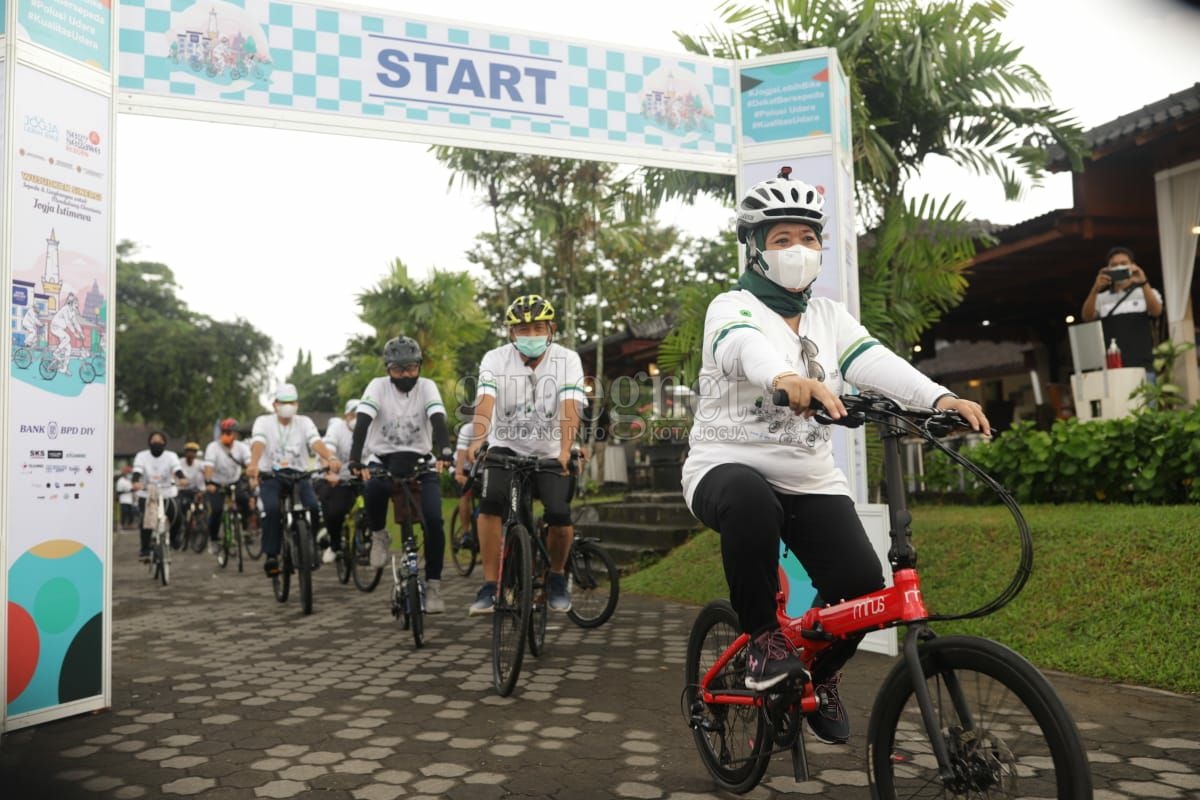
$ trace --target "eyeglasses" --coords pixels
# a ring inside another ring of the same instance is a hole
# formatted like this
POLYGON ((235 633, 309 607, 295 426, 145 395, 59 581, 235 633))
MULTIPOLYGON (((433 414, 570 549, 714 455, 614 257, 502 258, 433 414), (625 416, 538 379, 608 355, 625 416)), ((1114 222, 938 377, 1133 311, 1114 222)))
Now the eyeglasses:
POLYGON ((402 365, 392 363, 387 365, 387 370, 390 375, 400 376, 405 375, 418 375, 420 371, 421 365, 418 361, 402 365))
POLYGON ((805 336, 800 336, 801 352, 801 356, 807 370, 809 377, 820 382, 824 382, 826 375, 824 368, 816 358, 819 354, 819 349, 816 343, 805 336))

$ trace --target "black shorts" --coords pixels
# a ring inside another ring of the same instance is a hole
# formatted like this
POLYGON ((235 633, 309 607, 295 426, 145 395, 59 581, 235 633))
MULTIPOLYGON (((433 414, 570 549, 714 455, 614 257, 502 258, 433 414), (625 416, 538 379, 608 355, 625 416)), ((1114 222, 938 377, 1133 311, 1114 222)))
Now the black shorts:
MULTIPOLYGON (((575 476, 546 472, 538 472, 533 475, 534 498, 542 501, 544 508, 543 518, 549 525, 562 526, 571 524, 570 502, 575 489, 575 476)), ((482 477, 479 482, 480 513, 506 518, 509 510, 509 490, 512 474, 510 470, 496 466, 486 466, 478 472, 482 477)), ((487 452, 499 455, 516 455, 510 448, 494 447, 487 452)))

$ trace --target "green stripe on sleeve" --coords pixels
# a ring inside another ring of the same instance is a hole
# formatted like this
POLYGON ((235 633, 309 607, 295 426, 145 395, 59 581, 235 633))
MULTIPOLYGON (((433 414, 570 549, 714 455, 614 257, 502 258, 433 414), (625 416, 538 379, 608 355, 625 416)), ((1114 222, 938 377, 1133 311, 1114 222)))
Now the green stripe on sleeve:
POLYGON ((586 393, 584 386, 572 384, 570 385, 566 385, 559 389, 559 394, 576 391, 586 393))
POLYGON ((853 363, 865 352, 871 348, 880 344, 875 338, 869 336, 861 338, 850 345, 843 353, 839 361, 839 367, 844 377, 853 363))
POLYGON ((714 357, 718 346, 728 333, 739 328, 749 328, 757 331, 761 330, 757 326, 746 322, 736 321, 738 322, 729 323, 718 330, 714 336, 714 340, 712 346, 712 352, 714 357))

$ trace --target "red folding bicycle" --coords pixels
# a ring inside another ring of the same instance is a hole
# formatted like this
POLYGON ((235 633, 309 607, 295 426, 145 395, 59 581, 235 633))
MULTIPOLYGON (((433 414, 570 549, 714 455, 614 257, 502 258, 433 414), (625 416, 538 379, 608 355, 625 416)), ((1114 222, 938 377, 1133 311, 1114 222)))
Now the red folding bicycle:
MULTIPOLYGON (((953 412, 911 411, 877 395, 842 396, 848 416, 836 422, 818 411, 818 422, 856 427, 869 422, 881 428, 889 515, 893 585, 861 597, 809 610, 797 619, 786 615, 784 594, 777 595, 779 624, 809 670, 833 642, 881 629, 907 625, 902 656, 887 676, 874 701, 867 732, 867 765, 872 798, 965 797, 1056 797, 1060 800, 1090 800, 1092 791, 1088 761, 1075 723, 1046 678, 1022 656, 997 642, 973 636, 936 636, 929 623, 981 617, 999 610, 1019 594, 1032 571, 1032 538, 1026 521, 1008 492, 979 468, 938 439, 966 422, 953 412), (899 439, 914 434, 940 449, 990 487, 1012 513, 1022 543, 1018 568, 1008 585, 998 596, 973 611, 959 614, 930 614, 923 599, 910 532, 899 439)), ((704 765, 722 789, 744 794, 760 783, 773 753, 789 751, 796 780, 809 778, 802 725, 804 715, 818 712, 827 700, 809 681, 789 680, 761 692, 744 688, 748 634, 742 633, 730 602, 718 599, 703 608, 692 626, 687 652, 684 712, 704 765)), ((786 396, 774 399, 786 406, 786 396)))

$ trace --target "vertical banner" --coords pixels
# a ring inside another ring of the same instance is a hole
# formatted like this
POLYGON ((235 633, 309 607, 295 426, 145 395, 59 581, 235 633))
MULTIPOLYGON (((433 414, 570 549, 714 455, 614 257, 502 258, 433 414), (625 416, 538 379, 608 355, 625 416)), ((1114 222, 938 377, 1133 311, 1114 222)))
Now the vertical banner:
POLYGON ((8 474, 6 568, 8 599, 6 716, 13 718, 103 694, 105 573, 109 556, 106 531, 111 491, 106 479, 109 440, 107 366, 111 240, 109 183, 111 99, 23 64, 17 64, 13 84, 15 120, 9 191, 11 200, 10 282, 11 360, 6 389, 8 399, 8 474))
POLYGON ((109 72, 111 64, 112 0, 17 0, 17 34, 19 39, 41 46, 70 59, 109 72))

